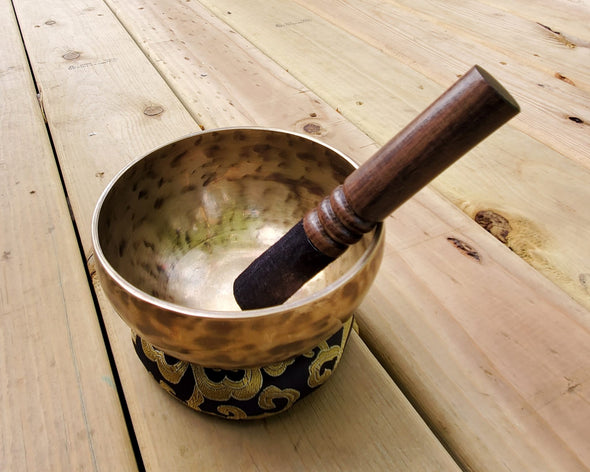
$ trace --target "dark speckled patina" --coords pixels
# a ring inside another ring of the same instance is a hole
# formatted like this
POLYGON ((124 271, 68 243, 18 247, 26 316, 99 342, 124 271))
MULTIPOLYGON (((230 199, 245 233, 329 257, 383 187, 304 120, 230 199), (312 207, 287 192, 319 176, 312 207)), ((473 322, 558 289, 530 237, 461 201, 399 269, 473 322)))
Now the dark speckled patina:
POLYGON ((93 219, 92 233, 98 272, 103 289, 120 315, 141 338, 174 357, 210 367, 231 368, 259 367, 287 359, 307 351, 340 329, 360 302, 374 279, 382 256, 383 234, 381 224, 310 282, 286 304, 261 310, 240 311, 233 298, 232 281, 252 260, 273 243, 349 174, 356 166, 351 160, 320 142, 298 134, 259 128, 230 128, 196 134, 159 148, 125 168, 110 184, 99 201, 93 219))

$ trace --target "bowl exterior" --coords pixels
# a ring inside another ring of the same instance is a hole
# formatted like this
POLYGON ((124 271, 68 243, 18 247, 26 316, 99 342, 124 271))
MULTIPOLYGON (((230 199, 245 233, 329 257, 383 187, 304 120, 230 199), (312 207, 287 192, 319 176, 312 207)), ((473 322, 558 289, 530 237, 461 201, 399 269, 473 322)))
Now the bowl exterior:
POLYGON ((246 312, 240 317, 213 316, 207 313, 197 314, 180 313, 177 309, 160 304, 153 304, 150 299, 139 296, 120 286, 114 278, 110 277, 105 267, 98 262, 97 273, 103 290, 119 315, 141 338, 177 359, 193 362, 204 366, 227 369, 263 366, 291 358, 307 351, 339 330, 359 305, 375 278, 382 258, 384 240, 378 227, 377 246, 363 266, 348 280, 324 295, 308 303, 287 304, 279 309, 258 310, 252 313, 246 312))
MULTIPOLYGON (((229 369, 259 367, 286 360, 306 352, 341 329, 368 291, 377 273, 383 255, 384 233, 382 223, 364 238, 366 247, 354 264, 335 280, 317 291, 279 306, 259 310, 239 311, 204 310, 176 303, 139 288, 115 269, 101 244, 101 237, 106 240, 112 237, 113 228, 106 224, 101 227, 103 204, 110 198, 112 208, 118 208, 119 201, 110 194, 117 183, 138 171, 155 174, 149 167, 149 157, 161 160, 171 158, 172 167, 183 165, 186 153, 170 154, 167 150, 190 145, 191 149, 210 138, 217 142, 206 149, 212 152, 207 163, 217 162, 220 146, 225 138, 234 142, 246 142, 250 139, 270 138, 272 143, 287 142, 290 155, 298 155, 311 166, 316 166, 313 152, 301 149, 313 149, 341 175, 344 168, 349 172, 357 165, 345 155, 314 139, 294 133, 260 128, 227 128, 193 135, 165 146, 136 161, 121 172, 106 189, 98 203, 93 219, 92 232, 97 273, 103 290, 119 315, 143 340, 175 358, 208 367, 229 369)), ((145 193, 139 186, 136 198, 123 197, 120 205, 127 207, 131 203, 146 206, 145 193)), ((268 146, 254 145, 253 149, 262 156, 262 163, 270 162, 273 167, 277 165, 266 150, 268 146)), ((157 199, 152 205, 163 211, 167 206, 157 199)), ((108 254, 121 253, 123 248, 116 245, 108 254)), ((284 159, 279 164, 289 165, 294 161, 284 159)), ((224 172, 234 172, 234 163, 224 172)), ((297 182, 308 180, 303 174, 297 182)), ((188 185, 190 191, 198 186, 188 185)), ((159 176, 149 175, 152 181, 159 176)), ((104 219, 108 222, 111 218, 108 214, 104 219)), ((127 243, 127 253, 132 245, 127 243)))

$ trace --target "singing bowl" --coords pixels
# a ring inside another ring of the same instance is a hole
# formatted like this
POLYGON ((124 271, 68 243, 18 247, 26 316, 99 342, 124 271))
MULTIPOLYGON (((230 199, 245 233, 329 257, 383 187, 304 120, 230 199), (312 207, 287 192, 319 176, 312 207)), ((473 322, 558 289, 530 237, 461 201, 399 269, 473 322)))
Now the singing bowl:
POLYGON ((119 315, 142 340, 175 358, 211 368, 232 369, 265 366, 303 354, 340 330, 361 301, 373 281, 382 257, 384 235, 381 224, 308 283, 285 304, 262 309, 241 311, 234 300, 232 289, 234 279, 245 267, 283 234, 357 167, 347 156, 321 142, 299 134, 264 128, 224 128, 191 135, 161 147, 130 164, 113 179, 98 201, 92 223, 92 235, 97 271, 102 288, 119 315))

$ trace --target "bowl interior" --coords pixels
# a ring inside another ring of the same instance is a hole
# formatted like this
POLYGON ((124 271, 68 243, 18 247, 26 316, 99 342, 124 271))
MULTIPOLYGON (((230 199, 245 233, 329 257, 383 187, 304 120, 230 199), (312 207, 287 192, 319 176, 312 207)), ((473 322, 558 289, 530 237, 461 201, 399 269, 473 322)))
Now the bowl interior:
MULTIPOLYGON (((226 129, 194 135, 159 149, 128 167, 113 182, 104 197, 98 219, 98 239, 104 256, 113 269, 132 285, 149 295, 188 308, 219 311, 239 311, 232 289, 234 279, 252 261, 286 232, 307 212, 354 170, 354 164, 338 152, 312 140, 286 132, 258 129, 226 129)), ((303 298, 324 288, 350 270, 367 249, 372 236, 368 235, 304 286, 293 298, 303 298)))

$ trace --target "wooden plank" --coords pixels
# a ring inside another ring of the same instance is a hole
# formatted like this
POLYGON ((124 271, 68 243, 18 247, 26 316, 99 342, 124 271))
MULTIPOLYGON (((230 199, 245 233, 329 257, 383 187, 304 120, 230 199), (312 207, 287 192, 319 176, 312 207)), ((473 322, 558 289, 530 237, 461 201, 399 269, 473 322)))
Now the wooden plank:
POLYGON ((455 464, 356 334, 352 333, 346 351, 336 372, 325 386, 283 414, 263 420, 239 423, 226 421, 192 412, 155 385, 135 359, 128 359, 129 366, 125 366, 125 377, 134 380, 126 386, 126 392, 137 417, 134 422, 147 470, 162 470, 191 471, 197 465, 204 470, 286 471, 309 470, 335 471, 346 470, 406 470, 459 471, 455 464))
MULTIPOLYGON (((477 1, 467 2, 447 2, 443 5, 439 2, 379 2, 372 0, 332 1, 319 3, 302 0, 297 2, 325 18, 439 83, 451 82, 457 73, 475 63, 484 63, 489 70, 500 77, 518 97, 523 106, 522 114, 512 122, 514 126, 585 166, 590 166, 587 138, 582 123, 571 121, 570 117, 588 121, 588 95, 590 91, 590 48, 572 48, 557 40, 551 28, 484 5, 477 1)), ((570 16, 570 24, 577 24, 576 16, 570 16)))
MULTIPOLYGON (((588 342, 588 313, 481 231, 431 192, 426 191, 400 210, 400 214, 387 223, 394 236, 382 272, 368 301, 363 305, 365 337, 380 354, 392 373, 400 379, 467 467, 479 470, 577 470, 588 464, 587 432, 587 361, 584 353, 588 342), (464 255, 472 252, 461 241, 473 246, 483 266, 469 266, 475 259, 464 255), (410 262, 398 265, 396 253, 403 250, 410 262), (450 342, 455 339, 463 340, 455 350, 450 342), (512 347, 503 352, 495 344, 512 347), (576 411, 578 415, 563 415, 563 411, 576 411), (513 318, 498 317, 505 312, 513 318), (563 343, 569 335, 571 344, 563 343)), ((280 11, 269 5, 217 2, 211 7, 236 29, 247 31, 267 51, 274 50, 282 61, 301 50, 313 51, 305 38, 322 36, 322 29, 304 32, 295 29, 309 22, 294 24, 292 37, 302 42, 301 49, 293 42, 287 47, 281 41, 286 22, 281 23, 271 14, 278 11, 285 18, 306 19, 296 15, 282 3, 280 11), (260 39, 269 31, 268 25, 282 24, 280 35, 260 39)), ((351 75, 344 73, 344 80, 326 75, 325 82, 335 89, 351 75)), ((310 61, 324 73, 331 68, 338 69, 326 56, 324 69, 321 61, 310 61)), ((406 84, 395 68, 388 68, 394 82, 397 78, 403 88, 406 84)), ((511 130, 509 136, 518 141, 533 142, 511 130)), ((314 88, 322 86, 317 76, 314 88)), ((330 58, 338 56, 332 48, 330 58)))
POLYGON ((143 50, 179 97, 196 121, 206 128, 255 123, 260 126, 279 127, 319 137, 329 136, 345 152, 357 152, 358 148, 364 149, 367 157, 375 150, 374 141, 360 133, 350 133, 354 128, 347 120, 320 101, 317 96, 256 48, 209 12, 194 3, 165 1, 156 3, 108 1, 109 5, 129 31, 133 32, 143 50))
MULTIPOLYGON (((335 18, 354 34, 349 34, 311 12, 290 2, 282 2, 279 8, 267 9, 254 2, 206 2, 212 9, 266 52, 381 144, 407 123, 445 88, 414 70, 415 62, 426 56, 421 66, 424 73, 434 76, 447 85, 454 81, 454 75, 466 71, 470 63, 448 65, 452 42, 443 42, 441 51, 431 52, 438 33, 431 33, 431 41, 410 43, 395 32, 406 24, 412 25, 405 35, 410 35, 417 21, 379 3, 379 15, 361 14, 362 6, 343 6, 338 2, 322 2, 331 21, 335 18), (355 37, 368 38, 378 38, 380 48, 376 49, 355 37), (387 54, 382 51, 388 45, 397 45, 398 49, 387 54), (295 25, 277 27, 291 22, 295 25), (397 60, 402 54, 404 62, 397 60)), ((590 199, 590 169, 508 126, 503 128, 437 179, 432 186, 472 217, 482 210, 489 210, 506 218, 512 227, 506 242, 511 249, 585 306, 590 308, 590 294, 584 281, 590 270, 590 247, 579 227, 590 226, 590 207, 582 203, 590 199)), ((577 150, 590 148, 582 143, 590 136, 576 129, 566 134, 577 150)), ((567 103, 575 102, 590 113, 590 97, 586 94, 580 97, 570 95, 567 103)), ((319 11, 320 2, 308 2, 309 7, 319 11)), ((508 85, 516 85, 515 76, 508 76, 508 85)), ((531 100, 526 100, 523 106, 525 116, 531 100)), ((549 135, 563 135, 567 133, 543 131, 549 135)), ((499 72, 498 77, 504 80, 504 74, 499 72)), ((567 120, 574 128, 579 125, 567 120)), ((465 53, 474 60, 473 53, 465 53)), ((467 49, 476 47, 471 42, 467 49)))
MULTIPOLYGON (((586 454, 583 440, 587 435, 585 379, 587 374, 584 350, 575 352, 588 342, 588 313, 570 300, 450 205, 427 189, 406 205, 388 223, 388 251, 381 273, 368 299, 362 306, 361 331, 393 375, 401 381, 466 467, 476 470, 573 470, 583 467, 577 454, 586 454), (536 402, 539 398, 560 400, 564 390, 573 386, 574 395, 561 401, 573 401, 581 417, 560 419, 555 411, 536 402), (447 237, 468 242, 481 254, 481 266, 465 255, 447 237), (565 350, 560 336, 571 331, 577 339, 565 350), (540 364, 543 374, 519 379, 519 372, 532 372, 540 364), (512 349, 504 353, 492 344, 499 339, 512 349), (488 320, 489 339, 477 324, 488 320), (554 347, 560 347, 555 359, 545 359, 554 347), (520 353, 513 350, 520 342, 526 347, 520 353), (515 319, 497 317, 504 312, 515 319), (585 319, 586 329, 577 326, 585 319), (528 310, 521 310, 524 299, 528 310), (536 326, 532 334, 527 326, 536 326), (569 384, 564 377, 575 380, 569 384), (566 443, 571 440, 574 450, 566 443)), ((264 60, 237 35, 209 17, 195 2, 185 3, 160 1, 157 8, 146 4, 110 0, 109 4, 131 31, 158 68, 167 76, 188 77, 194 68, 183 58, 195 54, 207 68, 207 74, 223 85, 236 110, 249 101, 244 84, 229 80, 236 75, 227 64, 250 65, 244 76, 272 91, 270 77, 284 77, 275 65, 264 60), (201 17, 208 28, 200 29, 193 23, 184 29, 174 25, 195 22, 201 17), (149 31, 167 31, 166 36, 153 39, 149 31)), ((195 115, 201 109, 189 99, 199 92, 198 80, 176 80, 172 86, 195 115)), ((283 114, 269 113, 260 117, 264 123, 293 128, 296 124, 283 114)), ((343 147, 360 132, 349 128, 346 139, 328 132, 321 138, 336 146, 343 147)), ((321 125, 339 114, 316 104, 313 110, 321 125)), ((361 160, 374 148, 365 147, 354 151, 353 156, 361 160)), ((236 4, 223 5, 219 12, 241 13, 236 4)), ((334 88, 342 82, 329 75, 326 80, 334 88)), ((228 112, 224 117, 229 122, 243 119, 228 112)), ((393 79, 403 83, 405 77, 399 72, 393 79)), ((259 23, 253 36, 260 35, 263 28, 259 23)), ((204 101, 208 95, 204 89, 199 95, 204 101)), ((264 12, 253 9, 251 15, 258 16, 264 12)))
MULTIPOLYGON (((384 10, 385 16, 390 9, 402 10, 418 19, 422 19, 439 28, 441 27, 461 41, 468 39, 473 40, 476 51, 483 46, 486 52, 498 51, 505 54, 505 60, 516 63, 517 67, 526 67, 553 75, 557 68, 586 92, 590 91, 590 65, 588 61, 590 53, 584 45, 584 39, 579 39, 581 48, 576 47, 575 43, 568 43, 566 38, 560 35, 559 29, 579 32, 587 41, 589 34, 585 26, 590 10, 587 6, 573 5, 569 8, 562 4, 561 8, 554 3, 551 16, 541 13, 540 2, 530 2, 516 9, 519 13, 515 14, 513 9, 502 7, 500 0, 497 7, 480 0, 471 0, 464 2, 453 1, 443 4, 426 0, 411 2, 404 0, 389 0, 384 10)), ((454 56, 460 51, 452 48, 448 52, 454 56)))
POLYGON ((587 100, 590 87, 590 72, 585 64, 590 63, 590 51, 586 48, 568 48, 557 42, 547 40, 548 30, 532 22, 516 22, 496 12, 483 15, 475 1, 470 12, 453 5, 425 1, 417 10, 411 8, 416 2, 390 4, 376 1, 364 2, 336 0, 324 3, 301 1, 310 9, 323 12, 327 20, 340 25, 339 12, 351 9, 347 35, 303 9, 282 5, 269 11, 265 18, 255 18, 256 7, 249 8, 247 3, 231 11, 232 2, 215 6, 216 11, 248 38, 259 38, 267 52, 311 88, 326 74, 337 75, 342 83, 349 86, 345 94, 341 87, 322 95, 360 126, 365 122, 372 123, 366 129, 377 140, 376 130, 389 135, 387 110, 395 104, 384 102, 381 109, 371 108, 372 102, 392 92, 403 98, 421 97, 425 100, 432 91, 432 82, 416 79, 415 69, 427 76, 437 70, 447 70, 445 84, 475 63, 480 63, 507 82, 526 106, 514 123, 534 137, 586 166, 590 165, 588 146, 590 138, 576 122, 569 120, 570 115, 589 122, 587 100), (399 66, 397 60, 406 64, 408 85, 391 80, 399 66), (321 57, 335 45, 339 46, 341 53, 331 59, 332 67, 326 71, 327 60, 321 57), (287 50, 280 44, 290 39, 293 43, 288 46, 293 54, 281 57, 277 50, 287 50), (535 92, 540 85, 544 91, 541 102, 535 92), (521 50, 530 51, 526 60, 520 57, 521 50), (283 41, 266 41, 275 36, 283 41), (532 44, 521 46, 529 37, 532 44), (541 59, 551 65, 539 66, 541 59), (515 39, 516 34, 522 34, 524 38, 515 39), (370 48, 362 42, 368 42, 375 48, 370 48), (306 60, 319 55, 316 61, 306 60))
POLYGON ((521 3, 516 3, 509 0, 481 0, 481 2, 534 22, 540 23, 550 27, 555 34, 554 40, 561 42, 569 47, 590 47, 590 32, 587 26, 587 20, 590 16, 590 5, 587 0, 573 2, 568 0, 534 0, 521 3), (572 21, 573 18, 582 21, 572 21))
POLYGON ((428 218, 413 220, 408 216, 428 211, 435 215, 448 214, 448 204, 427 194, 403 206, 388 227, 388 249, 378 279, 359 313, 360 332, 363 338, 418 407, 465 468, 472 470, 587 470, 590 466, 590 449, 587 441, 590 415, 588 381, 590 375, 589 348, 590 344, 589 313, 554 288, 552 284, 519 260, 491 247, 488 235, 475 228, 467 218, 459 217, 432 225, 428 218), (386 307, 383 299, 392 300, 386 307))
POLYGON ((10 1, 2 0, 0 4, 1 41, 0 58, 0 95, 3 99, 0 115, 0 309, 0 371, 3 375, 0 390, 0 468, 4 471, 51 470, 137 470, 136 464, 92 298, 64 194, 10 1))
MULTIPOLYGON (((242 470, 342 470, 352 464, 357 470, 365 466, 378 470, 405 468, 416 470, 458 470, 456 465, 357 336, 350 341, 350 347, 331 383, 286 415, 259 422, 237 424, 195 414, 171 398, 153 382, 135 357, 128 329, 114 313, 99 289, 98 294, 146 470, 193 470, 195 466, 208 470, 225 470, 236 467, 242 470)), ((43 91, 47 116, 81 231, 88 220, 100 187, 104 187, 113 170, 123 165, 129 156, 145 153, 157 142, 166 142, 198 127, 110 12, 100 1, 87 0, 82 6, 77 1, 49 2, 40 5, 33 1, 19 0, 17 10, 33 66, 43 91), (60 44, 84 53, 85 58, 69 64, 62 59, 60 44), (155 118, 143 114, 144 105, 150 101, 168 111, 155 118), (42 31, 34 26, 50 15, 61 28, 42 31), (105 58, 117 59, 105 64, 98 64, 105 58), (91 140, 95 137, 102 137, 97 144, 91 140)), ((278 80, 271 92, 288 96, 299 93, 278 80)), ((214 114, 204 107, 200 111, 203 120, 216 120, 214 114)), ((125 2, 137 16, 143 3, 125 2)), ((234 70, 222 83, 233 84, 239 68, 234 70)), ((230 95, 219 92, 219 103, 227 103, 230 95)), ((88 234, 83 234, 82 240, 88 255, 88 234)), ((210 44, 201 44, 195 51, 204 51, 210 44)), ((165 74, 170 84, 174 83, 174 75, 165 74)), ((162 31, 161 25, 153 24, 154 32, 162 31)), ((214 96, 217 92, 211 85, 208 92, 214 96)), ((303 97, 302 110, 310 99, 303 97)), ((222 117, 218 124, 231 124, 222 117)))
POLYGON ((108 181, 127 163, 162 143, 199 130, 198 125, 186 115, 186 111, 134 44, 113 17, 107 6, 98 1, 74 2, 48 2, 41 6, 26 0, 14 2, 28 51, 34 61, 34 72, 37 77, 42 102, 51 132, 56 128, 68 130, 76 125, 76 135, 72 136, 70 132, 52 134, 57 155, 68 160, 62 169, 67 185, 76 187, 79 194, 70 200, 87 258, 90 254, 90 227, 91 215, 88 206, 94 204, 108 181), (98 43, 89 32, 98 28, 102 33, 104 40, 98 43), (151 88, 149 82, 155 79, 158 86, 151 88), (77 121, 83 112, 84 122, 77 121), (78 144, 73 152, 72 141, 78 144))
MULTIPOLYGON (((534 77, 534 71, 518 63, 514 64, 512 74, 500 64, 498 55, 496 65, 489 69, 519 93, 518 97, 523 106, 522 119, 526 126, 520 128, 526 132, 533 129, 545 136, 561 136, 571 142, 569 155, 557 154, 534 140, 524 140, 521 135, 503 130, 502 146, 491 141, 472 153, 472 157, 459 163, 434 183, 434 187, 473 218, 481 210, 492 210, 508 219, 513 228, 506 242, 510 248, 586 306, 590 306, 587 288, 581 280, 588 269, 586 253, 581 259, 578 251, 590 250, 576 226, 568 223, 573 220, 584 226, 590 224, 589 209, 581 203, 588 198, 590 174, 587 168, 576 164, 583 141, 578 139, 584 126, 573 122, 562 115, 572 101, 577 103, 582 111, 576 115, 585 116, 590 110, 590 94, 584 91, 581 97, 562 95, 569 105, 550 105, 544 99, 552 93, 540 94, 535 91, 537 81, 546 81, 546 77, 534 77), (543 197, 533 201, 528 197, 539 189, 544 188, 543 197), (550 112, 553 118, 547 118, 547 112, 533 116, 538 108, 550 112), (564 123, 560 128, 555 126, 555 120, 564 123), (532 83, 523 82, 521 77, 527 77, 532 83)), ((441 83, 454 81, 453 71, 459 71, 480 58, 494 56, 493 49, 481 54, 472 40, 464 42, 456 35, 444 35, 415 14, 367 0, 347 2, 310 2, 299 0, 308 7, 327 16, 334 22, 396 58, 403 57, 404 62, 441 83)), ((350 112, 360 117, 363 128, 376 129, 372 134, 380 142, 385 142, 387 135, 381 123, 371 119, 374 109, 383 114, 383 99, 373 98, 364 100, 365 112, 350 112)), ((361 95, 367 87, 357 83, 361 95)))

